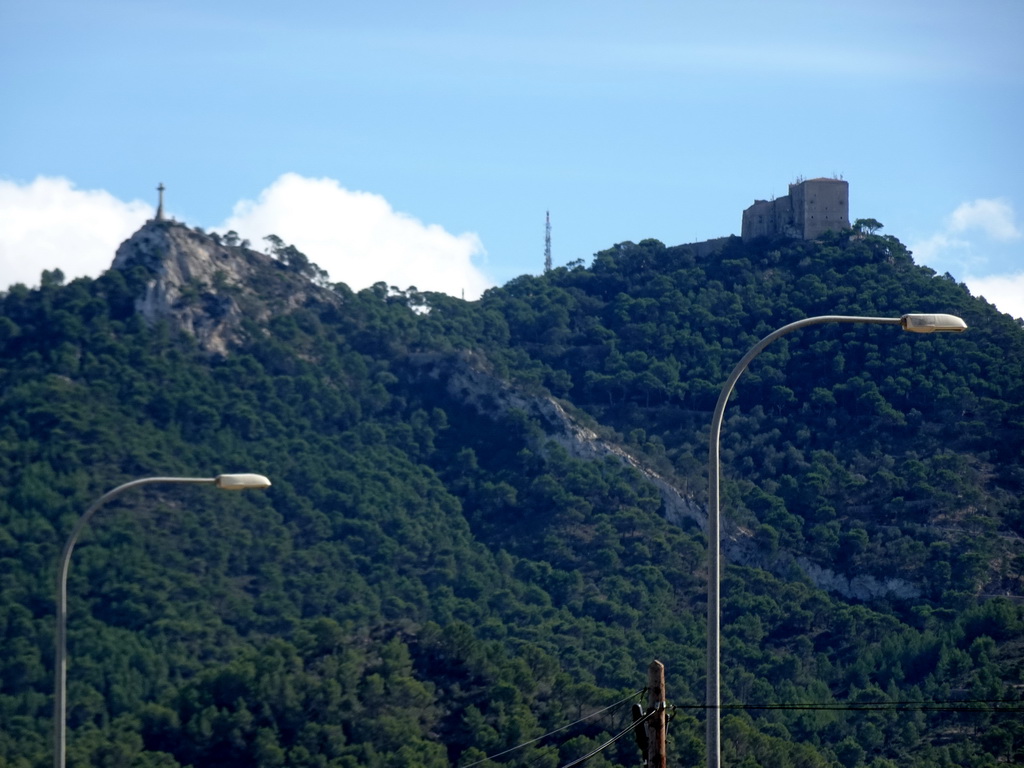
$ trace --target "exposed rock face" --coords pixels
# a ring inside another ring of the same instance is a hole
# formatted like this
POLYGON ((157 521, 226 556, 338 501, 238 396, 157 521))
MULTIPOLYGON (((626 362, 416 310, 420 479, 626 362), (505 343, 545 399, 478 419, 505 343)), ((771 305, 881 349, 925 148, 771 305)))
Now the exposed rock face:
MULTIPOLYGON (((411 362, 426 375, 445 382, 446 389, 451 396, 472 406, 483 416, 496 418, 514 410, 524 412, 545 426, 546 439, 562 446, 572 457, 587 460, 598 460, 611 456, 635 468, 657 489, 662 500, 665 519, 676 526, 690 520, 706 533, 708 513, 705 507, 644 465, 635 457, 618 445, 602 438, 594 431, 576 422, 554 398, 527 394, 488 372, 484 361, 469 353, 454 355, 424 353, 411 356, 411 362)), ((791 575, 795 565, 816 587, 854 599, 867 600, 888 597, 905 599, 919 597, 922 590, 910 582, 896 578, 881 580, 869 575, 845 576, 786 550, 769 553, 758 546, 751 532, 722 518, 722 552, 727 559, 740 565, 764 569, 785 577, 791 575)))
POLYGON ((273 315, 287 312, 311 301, 341 301, 337 295, 317 286, 304 277, 288 270, 270 257, 247 248, 224 245, 216 239, 176 222, 151 220, 118 248, 111 269, 128 271, 137 266, 143 267, 153 275, 146 283, 145 293, 136 299, 136 310, 151 322, 166 320, 175 328, 194 336, 204 351, 225 356, 230 346, 242 340, 242 319, 265 322, 273 315))
MULTIPOLYGON (((658 490, 663 502, 665 516, 668 521, 678 525, 689 519, 707 532, 707 510, 690 496, 685 495, 665 479, 644 465, 635 457, 618 445, 602 438, 594 431, 574 420, 553 397, 527 394, 488 372, 480 360, 471 354, 449 355, 425 353, 413 356, 412 362, 432 378, 444 380, 449 394, 476 409, 481 415, 494 418, 515 410, 525 412, 545 426, 546 438, 562 447, 573 457, 586 460, 598 460, 610 456, 634 468, 648 479, 658 490)), ((744 537, 740 531, 727 537, 741 547, 744 537)))
POLYGON ((827 591, 837 593, 849 598, 861 600, 868 600, 886 597, 893 597, 899 599, 913 599, 921 597, 922 591, 918 586, 904 579, 897 578, 879 579, 871 575, 863 574, 850 577, 835 572, 810 561, 806 558, 800 557, 795 561, 816 586, 827 591))

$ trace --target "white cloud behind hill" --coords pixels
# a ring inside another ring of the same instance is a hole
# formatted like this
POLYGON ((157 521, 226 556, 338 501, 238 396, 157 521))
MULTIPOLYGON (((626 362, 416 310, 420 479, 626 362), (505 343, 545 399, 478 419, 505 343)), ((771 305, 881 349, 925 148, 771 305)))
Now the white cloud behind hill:
POLYGON ((358 290, 380 281, 404 289, 411 287, 475 299, 493 283, 476 263, 487 255, 482 243, 473 232, 454 235, 435 224, 426 224, 407 214, 395 211, 384 197, 372 193, 345 189, 335 179, 312 179, 289 173, 283 175, 261 193, 256 201, 245 200, 236 204, 232 215, 216 229, 221 232, 233 230, 262 248, 262 238, 271 233, 296 247, 329 273, 333 281, 341 281, 358 290))
MULTIPOLYGON (((255 199, 237 202, 230 217, 214 228, 222 233, 233 229, 262 251, 265 235, 274 234, 300 250, 337 280, 357 290, 381 281, 404 289, 411 287, 475 299, 493 283, 477 265, 487 254, 479 238, 473 233, 453 235, 437 224, 427 224, 396 210, 380 195, 346 189, 335 179, 312 179, 289 173, 278 178, 255 199)), ((154 214, 154 207, 141 201, 124 202, 103 190, 80 190, 66 178, 40 177, 29 183, 0 180, 0 291, 15 283, 37 286, 43 270, 61 269, 68 280, 83 276, 96 277, 111 266, 116 248, 154 214)))
POLYGON ((1001 311, 1009 314, 1015 318, 1024 318, 1024 272, 1013 274, 996 275, 988 277, 973 277, 969 276, 964 280, 973 296, 982 297, 994 305, 1001 311))
POLYGON ((103 190, 79 190, 66 178, 41 176, 26 184, 0 179, 0 291, 16 283, 38 286, 42 270, 61 269, 69 280, 81 276, 96 276, 110 267, 117 246, 153 215, 153 207, 141 201, 124 202, 103 190))
MULTIPOLYGON (((437 224, 426 224, 408 214, 396 211, 384 197, 373 193, 346 189, 336 180, 284 173, 254 199, 235 203, 232 214, 214 228, 223 233, 233 229, 259 249, 266 247, 262 238, 270 233, 297 247, 329 273, 332 280, 344 282, 356 291, 381 281, 405 290, 411 286, 475 300, 493 282, 481 268, 487 254, 479 237, 473 233, 452 234, 437 224)), ((153 215, 153 205, 137 200, 125 202, 104 190, 82 190, 66 178, 40 176, 25 184, 0 178, 0 291, 16 283, 38 286, 42 270, 61 269, 69 280, 81 276, 97 276, 110 267, 117 246, 153 215)), ((1024 269, 1005 269, 1005 263, 1020 264, 1013 252, 1019 251, 1024 236, 1011 202, 1002 198, 979 198, 962 203, 947 216, 937 232, 910 245, 917 262, 951 274, 966 283, 975 296, 982 296, 1013 317, 1024 317, 1024 269), (993 269, 993 261, 1011 249, 1002 269, 993 269)))
POLYGON ((1018 269, 1007 272, 994 272, 991 265, 995 255, 1002 255, 1008 248, 1018 251, 1018 259, 1013 259, 1012 255, 999 261, 1020 264, 1019 253, 1024 234, 1017 222, 1014 208, 1008 200, 1001 198, 980 198, 962 203, 947 217, 942 227, 932 235, 910 245, 917 263, 929 266, 939 271, 948 271, 967 285, 973 296, 983 297, 1006 313, 1019 318, 1024 316, 1024 270, 1018 269))

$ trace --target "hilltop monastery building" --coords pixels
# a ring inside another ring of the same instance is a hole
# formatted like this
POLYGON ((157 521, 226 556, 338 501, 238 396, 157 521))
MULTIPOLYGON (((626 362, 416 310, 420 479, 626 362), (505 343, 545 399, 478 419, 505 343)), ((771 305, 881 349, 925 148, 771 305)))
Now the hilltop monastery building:
POLYGON ((744 241, 763 236, 785 236, 808 240, 815 239, 828 230, 837 231, 849 228, 849 184, 844 180, 829 178, 816 178, 789 184, 789 195, 768 201, 758 200, 743 212, 741 236, 744 241))

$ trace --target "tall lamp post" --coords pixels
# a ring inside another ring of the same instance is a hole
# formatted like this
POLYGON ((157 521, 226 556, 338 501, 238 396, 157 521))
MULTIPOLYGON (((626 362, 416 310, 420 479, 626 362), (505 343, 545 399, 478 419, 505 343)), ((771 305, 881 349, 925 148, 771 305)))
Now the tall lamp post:
POLYGON ((806 318, 786 325, 770 333, 751 348, 735 367, 723 386, 712 418, 709 442, 708 561, 706 705, 706 730, 707 768, 721 768, 720 718, 720 592, 721 560, 719 480, 720 472, 720 433, 725 407, 738 379, 757 355, 775 339, 806 326, 827 323, 859 323, 897 325, 910 332, 929 333, 938 331, 959 332, 967 329, 966 323, 959 317, 943 314, 908 314, 895 318, 830 315, 806 318))
POLYGON ((138 479, 125 483, 109 491, 95 501, 82 515, 71 532, 65 544, 58 569, 54 677, 54 768, 64 768, 66 759, 66 657, 67 581, 71 555, 80 533, 93 515, 104 504, 128 489, 143 485, 160 483, 167 484, 208 484, 227 490, 261 489, 271 486, 270 480, 264 476, 256 474, 222 474, 212 478, 172 477, 150 477, 138 479))

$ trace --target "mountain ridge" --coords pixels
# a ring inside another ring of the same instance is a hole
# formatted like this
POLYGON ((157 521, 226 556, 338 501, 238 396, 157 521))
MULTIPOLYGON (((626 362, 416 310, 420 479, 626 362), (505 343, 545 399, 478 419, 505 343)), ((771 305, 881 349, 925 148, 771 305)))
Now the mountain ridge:
MULTIPOLYGON (((217 235, 209 235, 175 222, 153 220, 120 246, 111 268, 126 271, 141 265, 154 275, 146 281, 145 295, 136 299, 136 310, 149 322, 169 320, 174 327, 195 337, 202 350, 223 355, 243 341, 245 320, 258 325, 310 303, 340 304, 342 296, 272 257, 241 245, 225 245, 217 235)), ((694 495, 687 495, 620 443, 614 443, 572 419, 552 395, 529 387, 518 387, 496 375, 479 354, 460 354, 443 359, 436 353, 412 353, 408 359, 413 368, 429 367, 429 376, 446 376, 449 395, 460 397, 490 419, 507 416, 510 410, 523 409, 553 434, 546 435, 578 459, 599 460, 610 455, 639 471, 660 493, 665 518, 677 525, 689 520, 706 533, 707 512, 694 495)), ((756 542, 753 531, 724 515, 722 545, 725 556, 738 564, 765 568, 781 576, 795 566, 817 586, 852 599, 871 600, 889 595, 905 600, 920 597, 923 589, 908 579, 867 574, 845 574, 784 547, 765 549, 756 542)), ((636 245, 624 244, 615 248, 628 254, 636 245)))
MULTIPOLYGON (((145 283, 145 294, 136 300, 136 311, 149 322, 168 321, 175 329, 193 336, 204 351, 225 356, 242 341, 244 321, 261 324, 313 301, 340 303, 340 296, 303 276, 283 269, 281 262, 244 246, 225 246, 216 238, 174 222, 155 220, 148 223, 119 247, 111 268, 126 272, 140 265, 153 274, 145 283)), ((449 394, 462 398, 486 417, 497 419, 518 408, 547 426, 545 439, 552 439, 573 457, 595 462, 610 456, 637 470, 656 488, 662 500, 664 518, 674 524, 694 523, 706 534, 707 510, 630 452, 576 422, 553 397, 514 386, 490 373, 477 355, 463 354, 442 358, 436 353, 413 353, 408 360, 414 368, 426 368, 428 377, 444 376, 449 394)), ((785 574, 795 563, 817 587, 862 600, 879 598, 889 594, 905 599, 920 596, 920 590, 900 579, 880 580, 870 575, 846 576, 785 550, 769 553, 758 547, 750 530, 734 524, 728 516, 723 518, 723 554, 733 562, 785 574)))
MULTIPOLYGON (((273 479, 266 493, 234 495, 183 489, 129 497, 96 517, 75 555, 70 585, 69 756, 78 765, 440 768, 472 763, 599 711, 641 688, 651 658, 665 662, 671 702, 681 705, 670 727, 669 752, 681 767, 701 764, 706 540, 700 528, 708 418, 724 374, 748 347, 778 324, 819 312, 896 315, 917 310, 962 314, 972 329, 956 339, 919 338, 882 328, 809 328, 767 349, 736 388, 723 431, 723 508, 766 570, 727 556, 723 585, 724 740, 728 764, 849 768, 988 766, 1024 762, 1024 729, 1014 711, 1024 690, 1024 562, 1019 553, 1024 479, 1024 330, 952 281, 916 265, 895 237, 833 235, 817 241, 729 241, 707 257, 651 240, 617 245, 583 263, 517 279, 473 301, 379 285, 359 292, 327 282, 301 254, 269 239, 269 256, 176 225, 150 231, 102 276, 0 294, 0 678, 0 759, 21 766, 47 763, 53 567, 63 535, 98 493, 137 475, 255 471, 273 479), (796 557, 848 579, 919 587, 843 599, 815 588, 796 557), (666 525, 668 489, 682 506, 680 525, 666 525), (957 712, 957 698, 994 702, 983 711, 957 712), (160 251, 181 241, 195 266, 160 251), (904 713, 907 701, 934 706, 904 713)), ((604 744, 628 723, 613 709, 557 738, 527 746, 510 763, 555 768, 604 744)), ((600 756, 606 765, 635 765, 636 748, 621 741, 600 756)))

